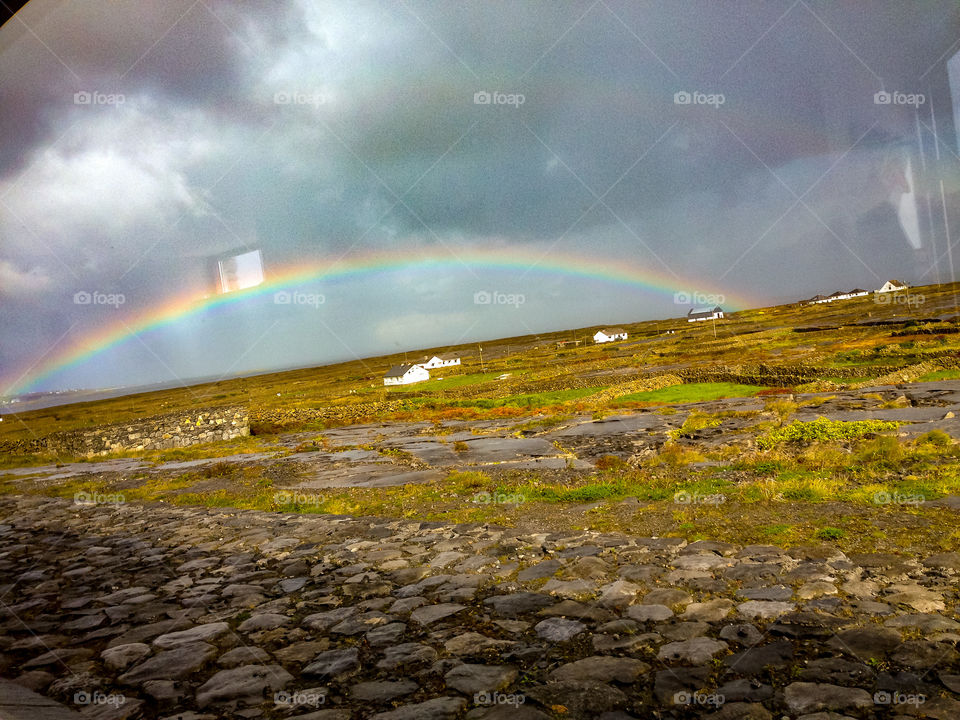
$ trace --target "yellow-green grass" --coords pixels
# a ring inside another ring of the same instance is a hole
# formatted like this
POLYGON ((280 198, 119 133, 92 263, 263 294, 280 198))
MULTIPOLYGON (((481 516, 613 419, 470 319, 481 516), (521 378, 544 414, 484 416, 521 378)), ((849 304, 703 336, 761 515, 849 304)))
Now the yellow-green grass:
POLYGON ((960 549, 960 530, 947 522, 950 511, 916 505, 919 498, 932 499, 946 493, 960 493, 960 480, 955 471, 920 480, 892 480, 859 486, 854 481, 826 473, 788 471, 771 478, 727 478, 723 469, 693 470, 664 467, 634 470, 621 465, 580 478, 548 479, 521 472, 499 480, 477 471, 451 473, 443 482, 388 488, 362 488, 315 490, 279 488, 255 466, 223 465, 173 477, 134 478, 115 481, 76 479, 50 486, 24 480, 0 481, 0 493, 23 492, 25 485, 42 494, 73 499, 79 493, 111 495, 125 502, 162 502, 178 505, 200 505, 282 512, 365 515, 449 522, 487 522, 519 527, 578 528, 724 540, 738 543, 761 542, 799 543, 828 542, 847 550, 960 549))
POLYGON ((617 397, 614 403, 637 402, 662 403, 687 403, 698 402, 735 397, 749 397, 767 388, 762 386, 724 382, 712 383, 692 383, 672 386, 656 390, 633 393, 617 397))
POLYGON ((945 369, 924 374, 917 379, 923 382, 930 381, 947 380, 960 379, 960 370, 952 369, 945 369))
POLYGON ((457 374, 446 377, 433 379, 408 386, 401 386, 388 388, 389 394, 414 394, 422 392, 430 392, 446 390, 493 381, 502 374, 495 372, 487 372, 485 373, 457 374))

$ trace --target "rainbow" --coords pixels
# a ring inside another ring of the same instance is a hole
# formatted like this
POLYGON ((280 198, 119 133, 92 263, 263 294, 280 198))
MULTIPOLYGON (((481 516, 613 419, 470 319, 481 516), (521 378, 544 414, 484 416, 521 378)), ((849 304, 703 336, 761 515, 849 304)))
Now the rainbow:
MULTIPOLYGON (((339 281, 372 277, 410 270, 424 271, 491 270, 557 276, 603 282, 656 293, 671 294, 678 291, 714 292, 707 283, 681 278, 666 272, 650 270, 620 259, 606 260, 564 252, 541 251, 492 245, 488 248, 455 248, 444 251, 378 251, 312 261, 268 271, 264 282, 252 288, 211 296, 208 290, 186 292, 135 315, 129 315, 76 338, 72 338, 26 369, 2 382, 5 395, 14 395, 28 392, 53 375, 78 365, 138 336, 211 311, 256 297, 309 283, 339 281)), ((726 307, 732 310, 758 306, 764 304, 739 292, 735 294, 725 293, 726 307)))

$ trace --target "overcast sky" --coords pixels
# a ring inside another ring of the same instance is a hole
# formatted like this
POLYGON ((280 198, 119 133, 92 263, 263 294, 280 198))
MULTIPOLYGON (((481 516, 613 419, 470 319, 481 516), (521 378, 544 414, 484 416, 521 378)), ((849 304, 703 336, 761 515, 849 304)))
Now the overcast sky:
POLYGON ((953 213, 957 145, 946 64, 960 48, 960 13, 955 2, 641 1, 471 3, 170 0, 160 3, 34 0, 0 30, 0 392, 128 385, 250 372, 564 328, 684 315, 690 306, 673 293, 720 293, 775 303, 857 286, 874 289, 891 276, 922 284, 951 275, 939 225, 944 205, 953 213), (333 272, 377 251, 457 262, 410 264, 397 271, 307 283, 292 290, 324 297, 323 305, 246 301, 225 305, 131 337, 59 372, 48 372, 67 351, 179 299, 217 294, 217 260, 259 249, 266 279, 291 266, 329 262, 333 272), (663 282, 661 291, 544 270, 529 259, 572 256, 638 268, 663 282), (514 259, 515 268, 495 268, 469 260, 472 249, 514 259), (523 295, 523 303, 476 304, 475 292, 523 295), (77 293, 100 293, 101 302, 76 302, 77 293))

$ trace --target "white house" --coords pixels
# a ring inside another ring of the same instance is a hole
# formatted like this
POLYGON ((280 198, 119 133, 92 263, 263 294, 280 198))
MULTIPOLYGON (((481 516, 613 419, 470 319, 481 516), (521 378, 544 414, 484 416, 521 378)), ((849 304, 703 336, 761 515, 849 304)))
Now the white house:
POLYGON ((866 296, 870 292, 858 288, 850 291, 836 291, 830 295, 826 296, 818 294, 808 300, 801 302, 804 304, 819 304, 828 303, 839 300, 851 299, 857 297, 866 296))
POLYGON ((624 329, 617 327, 613 328, 604 328, 598 331, 593 337, 595 343, 600 343, 611 342, 619 340, 624 340, 628 338, 628 334, 624 329))
POLYGON ((898 291, 908 289, 908 285, 900 281, 892 279, 884 283, 879 289, 874 292, 881 293, 898 291))
POLYGON ((383 381, 385 386, 404 385, 428 380, 430 376, 428 370, 420 365, 414 364, 403 364, 392 367, 384 376, 383 381))
POLYGON ((689 311, 687 316, 688 322, 693 322, 720 319, 724 318, 724 313, 720 306, 716 306, 712 309, 707 308, 701 309, 692 309, 689 311))
POLYGON ((425 362, 419 364, 422 368, 431 369, 455 366, 461 365, 461 359, 459 353, 452 352, 433 356, 425 362))

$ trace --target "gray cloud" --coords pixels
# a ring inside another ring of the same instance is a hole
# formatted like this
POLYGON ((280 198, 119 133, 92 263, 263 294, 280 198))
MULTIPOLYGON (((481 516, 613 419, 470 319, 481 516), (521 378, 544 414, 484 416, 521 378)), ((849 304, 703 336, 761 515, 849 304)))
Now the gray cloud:
MULTIPOLYGON (((116 319, 71 304, 73 292, 88 289, 125 293, 129 318, 180 297, 211 291, 213 260, 232 249, 261 248, 268 269, 371 250, 452 252, 491 244, 628 261, 667 277, 694 278, 771 301, 874 282, 878 276, 915 272, 892 201, 906 162, 912 163, 925 253, 943 230, 924 216, 924 201, 931 193, 932 134, 930 108, 875 105, 872 95, 881 89, 923 93, 936 106, 944 174, 957 151, 945 63, 959 27, 960 11, 950 1, 926 3, 921 14, 897 1, 841 6, 827 2, 623 2, 445 6, 434 3, 174 2, 134 8, 99 0, 80 4, 34 1, 0 30, 0 121, 6 141, 0 146, 0 365, 5 379, 32 365, 72 326, 67 341, 116 319), (723 93, 722 106, 676 104, 675 92, 723 93), (475 92, 522 93, 520 106, 474 104, 475 92), (75 104, 75 92, 123 95, 122 104, 75 104)), ((241 309, 225 326, 213 315, 156 334, 149 351, 138 341, 116 350, 109 361, 49 379, 49 386, 107 383, 103 367, 124 383, 307 363, 424 344, 498 335, 675 313, 667 295, 654 300, 610 286, 557 295, 557 279, 477 271, 452 287, 443 279, 397 275, 355 280, 343 305, 330 304, 311 335, 275 308, 241 309), (477 314, 462 288, 522 281, 531 299, 521 314, 477 314), (283 342, 248 346, 273 323, 283 342), (396 306, 397 321, 384 321, 382 308, 396 306), (229 333, 240 322, 251 332, 229 333)))

